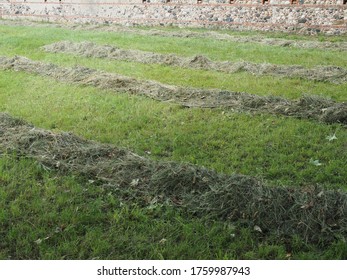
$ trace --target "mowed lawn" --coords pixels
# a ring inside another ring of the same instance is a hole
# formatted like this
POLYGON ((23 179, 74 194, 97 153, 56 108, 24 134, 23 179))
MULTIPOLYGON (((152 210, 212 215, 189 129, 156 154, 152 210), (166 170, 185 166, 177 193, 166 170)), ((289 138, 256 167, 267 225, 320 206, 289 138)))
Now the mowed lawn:
MULTIPOLYGON (((271 185, 302 187, 316 185, 337 189, 347 190, 347 129, 339 124, 328 125, 314 121, 266 114, 254 114, 213 109, 188 109, 174 104, 162 103, 143 97, 58 82, 52 79, 22 72, 0 70, 0 111, 22 118, 38 127, 57 131, 69 131, 85 138, 126 148, 139 154, 157 160, 167 160, 194 164, 228 174, 238 173, 257 177, 271 185)), ((237 224, 194 217, 170 205, 158 205, 154 208, 128 203, 107 190, 73 174, 61 174, 44 168, 35 161, 13 155, 0 154, 0 259, 9 259, 340 259, 347 258, 347 244, 341 241, 330 244, 310 244, 296 236, 280 238, 274 235, 265 238, 254 231, 237 224)), ((291 65, 295 64, 310 68, 319 65, 329 65, 347 68, 347 52, 316 49, 287 48, 250 43, 238 43, 205 38, 176 38, 97 31, 70 30, 64 28, 32 26, 8 26, 0 24, 0 56, 22 56, 67 67, 82 66, 125 75, 145 80, 154 80, 168 84, 201 88, 217 88, 263 95, 274 95, 292 99, 305 95, 319 95, 341 102, 347 101, 347 85, 265 76, 255 76, 245 73, 225 74, 216 72, 80 57, 74 55, 45 53, 40 47, 62 40, 87 41, 133 49, 190 56, 202 54, 213 60, 245 61, 291 65)), ((300 37, 305 40, 338 40, 332 37, 300 37)), ((278 33, 264 35, 278 37, 278 33)))

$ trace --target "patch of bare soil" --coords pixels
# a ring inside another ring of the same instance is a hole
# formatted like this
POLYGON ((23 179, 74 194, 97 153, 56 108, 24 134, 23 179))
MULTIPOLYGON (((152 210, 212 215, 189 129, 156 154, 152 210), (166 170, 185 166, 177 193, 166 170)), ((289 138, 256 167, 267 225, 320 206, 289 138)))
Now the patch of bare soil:
POLYGON ((294 40, 275 38, 271 38, 260 35, 232 35, 216 31, 210 31, 202 32, 183 30, 177 31, 173 31, 154 29, 145 30, 137 28, 123 26, 115 24, 109 24, 109 25, 94 23, 90 24, 52 23, 48 23, 36 22, 25 20, 20 21, 16 20, 0 20, 0 25, 29 26, 64 28, 75 30, 84 30, 123 33, 130 33, 145 36, 175 37, 178 38, 206 38, 233 42, 238 43, 254 43, 258 44, 282 47, 291 47, 307 49, 322 49, 346 52, 347 48, 347 42, 331 42, 327 41, 323 42, 316 40, 294 40))
POLYGON ((223 91, 216 89, 202 89, 186 88, 162 84, 154 81, 144 81, 112 73, 108 73, 83 67, 65 68, 50 64, 30 60, 26 58, 16 56, 12 58, 0 57, 0 70, 6 70, 23 71, 53 78, 60 81, 92 86, 117 92, 125 92, 138 95, 143 95, 159 101, 163 101, 172 102, 187 107, 216 108, 221 108, 228 110, 244 112, 267 113, 304 118, 314 119, 326 123, 339 123, 345 125, 347 124, 347 103, 338 103, 331 100, 315 96, 305 96, 298 100, 289 100, 278 97, 264 97, 242 92, 223 91))
POLYGON ((130 200, 145 206, 166 203, 179 207, 184 208, 189 212, 212 219, 241 222, 246 226, 253 228, 261 235, 276 234, 283 236, 299 235, 307 241, 321 244, 328 243, 338 240, 347 240, 347 193, 341 190, 330 190, 314 186, 309 186, 305 188, 293 187, 269 187, 257 178, 237 174, 229 176, 220 174, 194 165, 154 161, 137 155, 127 150, 82 139, 69 133, 56 133, 38 128, 0 112, 0 155, 14 152, 18 156, 23 156, 35 159, 48 169, 71 173, 84 177, 97 186, 102 186, 125 200, 130 200))
POLYGON ((99 45, 92 42, 88 42, 76 43, 68 41, 63 41, 42 47, 46 52, 57 53, 66 53, 89 57, 103 58, 107 59, 137 62, 147 64, 159 64, 169 66, 217 71, 227 73, 233 73, 243 71, 256 75, 271 75, 283 77, 293 77, 319 81, 326 81, 334 83, 347 83, 347 70, 340 67, 329 66, 327 67, 320 66, 310 69, 297 65, 277 65, 265 63, 259 64, 245 61, 239 62, 232 62, 228 61, 220 62, 213 61, 202 55, 198 55, 194 57, 190 58, 181 57, 173 54, 161 54, 136 50, 131 50, 121 49, 113 46, 105 45, 99 45))

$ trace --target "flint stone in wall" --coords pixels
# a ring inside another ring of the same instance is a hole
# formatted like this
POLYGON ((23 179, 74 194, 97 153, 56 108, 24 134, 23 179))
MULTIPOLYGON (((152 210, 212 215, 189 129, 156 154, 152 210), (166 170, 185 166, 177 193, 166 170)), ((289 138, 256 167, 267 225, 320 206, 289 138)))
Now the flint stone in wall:
POLYGON ((304 0, 305 6, 298 4, 290 5, 288 0, 271 0, 269 5, 256 4, 261 0, 235 0, 236 4, 229 4, 229 1, 221 1, 215 0, 203 1, 203 5, 199 5, 195 1, 183 1, 173 0, 168 4, 158 0, 153 0, 146 4, 142 3, 142 0, 108 0, 89 0, 90 5, 75 5, 60 3, 52 3, 33 4, 32 0, 26 3, 10 3, 3 4, 5 0, 0 0, 3 10, 3 18, 21 18, 25 17, 32 20, 41 20, 58 21, 65 20, 79 22, 112 22, 126 25, 139 24, 152 26, 160 24, 169 25, 205 27, 220 26, 224 28, 239 29, 276 30, 289 31, 304 26, 312 30, 320 30, 326 32, 330 30, 334 32, 347 33, 347 5, 336 6, 337 0, 304 0), (335 3, 334 6, 325 6, 314 4, 306 5, 308 3, 318 3, 318 1, 326 3, 335 3), (242 3, 253 3, 253 5, 242 5, 242 3), (116 5, 111 3, 118 3, 123 5, 116 5), (324 28, 318 27, 324 25, 324 28), (331 29, 326 27, 330 25, 331 29))
POLYGON ((307 21, 307 19, 305 18, 300 18, 298 21, 298 23, 306 23, 307 21))

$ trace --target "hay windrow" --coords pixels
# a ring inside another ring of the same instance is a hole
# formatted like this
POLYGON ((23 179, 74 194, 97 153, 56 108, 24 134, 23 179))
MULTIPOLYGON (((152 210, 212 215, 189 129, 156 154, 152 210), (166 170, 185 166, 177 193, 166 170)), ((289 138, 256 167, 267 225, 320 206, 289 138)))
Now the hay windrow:
POLYGON ((346 52, 347 47, 347 42, 328 42, 330 41, 323 42, 316 40, 295 40, 275 38, 271 38, 260 35, 232 35, 216 31, 199 32, 186 30, 173 31, 154 29, 145 30, 117 25, 108 25, 92 24, 88 25, 78 24, 73 25, 61 25, 58 27, 66 27, 73 30, 92 30, 111 32, 118 32, 135 34, 143 36, 156 36, 163 37, 188 38, 209 39, 239 43, 248 43, 288 48, 288 47, 304 49, 321 49, 346 52))
POLYGON ((108 73, 83 67, 65 68, 50 64, 30 60, 26 58, 16 56, 12 58, 0 57, 0 70, 6 70, 23 71, 53 78, 63 82, 76 83, 80 85, 87 85, 109 90, 116 92, 126 92, 132 94, 143 95, 159 101, 166 101, 176 103, 188 108, 192 107, 209 108, 221 108, 228 110, 243 112, 280 114, 280 115, 312 119, 327 123, 339 123, 343 125, 347 125, 347 103, 338 103, 328 99, 314 96, 305 96, 298 100, 289 100, 278 97, 264 97, 242 92, 223 91, 216 89, 202 89, 186 88, 162 84, 154 81, 144 81, 112 73, 108 73))
POLYGON ((274 234, 281 236, 299 235, 308 242, 319 243, 330 243, 337 240, 347 240, 347 195, 345 191, 339 190, 330 190, 315 186, 309 186, 304 188, 286 187, 270 187, 257 178, 237 174, 229 176, 220 174, 194 165, 155 161, 137 155, 129 151, 108 145, 82 139, 69 133, 56 133, 38 128, 0 112, 0 154, 11 153, 35 159, 47 168, 63 172, 72 173, 94 181, 95 186, 102 186, 121 196, 122 199, 134 201, 145 206, 166 202, 178 207, 182 207, 191 213, 211 219, 219 219, 224 221, 241 222, 248 227, 261 229, 263 235, 274 234))
POLYGON ((76 43, 68 41, 63 41, 42 47, 44 51, 54 53, 67 53, 82 56, 135 62, 147 64, 159 64, 167 66, 173 66, 177 67, 217 71, 227 73, 234 73, 244 71, 256 75, 270 75, 282 77, 297 78, 319 81, 329 82, 338 84, 347 82, 347 70, 340 67, 330 66, 318 66, 310 69, 297 65, 277 65, 266 63, 259 64, 245 61, 237 62, 232 62, 228 61, 220 62, 213 61, 202 55, 198 55, 190 58, 182 57, 172 54, 161 54, 136 50, 127 50, 108 45, 99 45, 92 42, 86 42, 76 43))
POLYGON ((155 36, 181 38, 202 38, 233 42, 238 43, 253 43, 272 46, 289 48, 287 47, 306 49, 319 49, 339 51, 345 52, 347 49, 347 42, 328 42, 330 41, 323 42, 316 40, 295 40, 276 38, 271 38, 260 35, 232 35, 216 31, 211 31, 201 32, 185 30, 174 31, 154 29, 145 30, 141 29, 123 26, 114 24, 110 25, 100 24, 95 23, 89 24, 74 24, 64 23, 66 24, 50 23, 34 22, 26 20, 17 21, 9 20, 0 20, 0 25, 19 26, 24 26, 65 28, 73 30, 81 30, 111 32, 133 34, 137 34, 143 36, 155 36))

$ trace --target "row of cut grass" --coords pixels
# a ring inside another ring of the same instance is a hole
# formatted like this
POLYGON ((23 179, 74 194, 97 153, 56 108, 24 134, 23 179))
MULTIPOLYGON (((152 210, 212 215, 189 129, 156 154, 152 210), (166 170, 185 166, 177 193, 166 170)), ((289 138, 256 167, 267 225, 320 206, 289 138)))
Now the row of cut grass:
POLYGON ((347 255, 346 243, 335 243, 324 249, 306 244, 294 236, 284 244, 273 238, 263 240, 247 230, 231 224, 208 221, 192 217, 170 206, 157 204, 146 209, 124 203, 106 189, 94 186, 80 178, 46 171, 37 163, 27 159, 19 159, 14 155, 0 156, 0 259, 292 259, 345 259, 347 255))
POLYGON ((50 79, 18 72, 8 71, 0 75, 0 111, 6 111, 16 116, 22 117, 40 127, 70 131, 87 138, 126 147, 141 154, 150 154, 153 158, 188 162, 208 167, 224 173, 240 173, 260 176, 279 184, 301 185, 317 183, 335 187, 346 187, 347 171, 344 167, 347 160, 346 148, 347 136, 346 130, 338 125, 325 125, 312 121, 267 115, 255 115, 224 112, 220 110, 192 109, 188 110, 174 105, 165 104, 142 97, 103 91, 93 88, 61 84, 50 79), (326 137, 336 134, 338 139, 330 141, 326 137), (319 166, 313 165, 311 160, 318 160, 323 164, 319 166))
MULTIPOLYGON (((12 56, 21 55, 36 60, 53 63, 67 67, 78 65, 117 73, 142 79, 149 79, 170 84, 190 87, 207 88, 218 88, 227 90, 248 92, 253 94, 283 96, 287 98, 298 98, 304 94, 313 94, 332 98, 338 101, 346 101, 347 91, 345 84, 339 85, 323 82, 310 81, 297 78, 293 79, 268 76, 256 76, 243 72, 232 74, 218 73, 220 72, 176 68, 157 65, 147 65, 131 62, 111 61, 103 59, 87 58, 63 54, 51 54, 43 52, 40 47, 47 44, 66 39, 74 41, 94 41, 101 44, 115 44, 123 47, 145 49, 154 51, 165 52, 155 48, 164 48, 168 53, 173 52, 183 56, 185 51, 191 53, 185 55, 193 55, 197 53, 202 53, 210 57, 215 52, 219 54, 226 52, 229 45, 223 47, 219 45, 221 42, 205 39, 178 39, 153 36, 149 38, 144 36, 97 32, 75 31, 56 28, 49 29, 45 28, 28 28, 16 26, 0 26, 1 39, 0 44, 0 55, 12 56), (210 46, 204 47, 209 42, 210 46)), ((268 56, 258 61, 256 56, 264 56, 267 51, 274 57, 288 60, 288 64, 296 63, 290 56, 298 56, 296 49, 279 48, 274 50, 271 46, 261 47, 248 44, 248 55, 254 53, 254 57, 248 58, 254 62, 272 62, 268 56)), ((329 52, 322 50, 314 50, 313 57, 318 59, 312 66, 324 63, 340 66, 347 66, 347 59, 343 52, 329 52), (332 56, 331 60, 324 56, 332 56)), ((297 63, 304 65, 308 55, 304 53, 303 57, 299 56, 297 63)), ((238 53, 234 60, 248 59, 245 53, 238 53)), ((245 49, 237 44, 232 52, 239 52, 245 49)))
MULTIPOLYGON (((11 71, 0 71, 0 109, 47 129, 70 131, 87 138, 124 147, 155 159, 195 163, 225 173, 241 173, 265 178, 270 184, 304 186, 315 184, 345 189, 347 185, 346 154, 347 132, 342 126, 321 124, 313 121, 273 116, 265 114, 257 115, 224 112, 220 110, 186 109, 176 105, 161 103, 143 97, 120 94, 94 88, 66 84, 27 73, 11 71), (330 141, 326 138, 335 134, 337 139, 330 141)), ((44 170, 37 162, 12 156, 0 155, 0 259, 241 259, 347 259, 347 243, 334 243, 327 247, 309 245, 294 236, 284 240, 275 236, 264 239, 259 234, 235 225, 198 219, 167 205, 157 205, 149 208, 123 201, 115 194, 80 178, 44 170)), ((345 67, 347 63, 343 52, 326 52, 322 50, 297 50, 247 44, 234 44, 207 39, 180 39, 117 33, 66 30, 61 28, 0 26, 0 55, 22 55, 34 59, 66 66, 82 65, 144 79, 152 79, 178 85, 204 87, 216 87, 262 94, 272 94, 296 98, 305 92, 319 94, 346 102, 346 86, 267 77, 253 77, 244 73, 227 75, 205 71, 184 70, 164 67, 77 57, 60 54, 46 54, 39 50, 40 46, 62 40, 82 41, 87 40, 103 44, 115 44, 122 47, 188 55, 200 53, 217 60, 223 60, 227 57, 249 60, 261 57, 266 62, 286 60, 288 64, 299 63, 306 66, 329 63, 345 67)))
POLYGON ((131 62, 117 61, 111 61, 103 59, 81 57, 65 54, 52 54, 46 56, 45 60, 59 65, 65 67, 70 67, 78 64, 88 68, 99 69, 103 71, 130 76, 143 80, 154 80, 162 83, 186 87, 205 88, 216 88, 226 90, 244 92, 265 96, 279 96, 291 99, 296 99, 306 95, 317 95, 322 97, 331 98, 337 101, 345 101, 347 94, 347 88, 346 84, 334 84, 327 82, 319 82, 297 78, 286 78, 271 76, 257 76, 244 72, 229 74, 213 71, 185 69, 181 68, 131 62))
MULTIPOLYGON (((307 41, 330 42, 345 42, 347 39, 347 34, 333 35, 327 35, 323 33, 318 33, 314 35, 308 35, 296 33, 287 33, 274 31, 270 32, 269 31, 235 30, 215 28, 212 27, 207 30, 218 34, 227 34, 232 36, 249 37, 259 37, 271 39, 279 39, 296 40, 307 41)), ((133 29, 146 30, 155 30, 171 32, 178 32, 183 31, 181 27, 173 26, 158 26, 154 27, 142 26, 134 26, 133 29)), ((188 31, 199 33, 206 33, 206 28, 192 27, 185 27, 183 30, 188 31)), ((107 29, 111 25, 100 25, 98 28, 100 29, 105 28, 107 29)))

